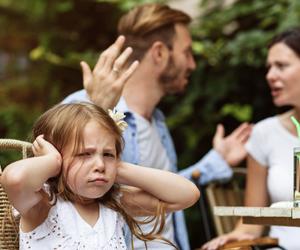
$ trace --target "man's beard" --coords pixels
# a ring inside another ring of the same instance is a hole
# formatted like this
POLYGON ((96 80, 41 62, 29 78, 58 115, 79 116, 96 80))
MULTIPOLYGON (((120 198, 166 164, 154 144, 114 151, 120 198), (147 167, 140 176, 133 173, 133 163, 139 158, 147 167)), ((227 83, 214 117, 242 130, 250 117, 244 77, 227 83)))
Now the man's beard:
POLYGON ((184 89, 179 89, 176 83, 178 80, 179 82, 180 75, 182 71, 176 66, 172 54, 169 58, 168 62, 164 70, 159 77, 159 82, 161 85, 166 95, 169 94, 175 94, 180 93, 184 91, 184 89))

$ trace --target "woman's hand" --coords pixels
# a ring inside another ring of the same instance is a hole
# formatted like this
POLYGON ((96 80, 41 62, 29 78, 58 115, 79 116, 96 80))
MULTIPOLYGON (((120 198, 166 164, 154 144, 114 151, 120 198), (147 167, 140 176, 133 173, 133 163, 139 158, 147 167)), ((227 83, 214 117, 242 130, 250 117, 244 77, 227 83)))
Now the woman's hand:
POLYGON ((229 242, 235 241, 246 240, 251 240, 255 238, 255 236, 249 233, 241 232, 237 231, 233 231, 231 232, 215 238, 203 245, 201 249, 206 250, 216 250, 220 247, 229 242))

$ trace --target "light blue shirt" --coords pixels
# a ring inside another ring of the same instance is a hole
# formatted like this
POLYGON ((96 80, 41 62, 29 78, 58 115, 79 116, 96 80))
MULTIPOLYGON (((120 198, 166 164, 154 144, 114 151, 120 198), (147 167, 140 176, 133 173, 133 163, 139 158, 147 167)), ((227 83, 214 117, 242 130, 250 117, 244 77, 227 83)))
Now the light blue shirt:
MULTIPOLYGON (((159 109, 155 109, 152 118, 155 123, 163 146, 166 150, 169 159, 171 163, 171 171, 176 172, 185 177, 191 180, 191 176, 194 170, 198 169, 201 174, 199 184, 203 185, 215 180, 225 180, 232 177, 232 169, 220 155, 215 150, 211 150, 199 161, 193 165, 183 170, 178 172, 177 165, 177 157, 171 136, 165 122, 165 118, 163 114, 159 109)), ((130 163, 139 164, 139 148, 136 135, 137 133, 137 128, 135 119, 133 113, 129 109, 124 99, 122 97, 116 107, 118 111, 123 112, 126 116, 125 121, 128 123, 128 127, 123 134, 125 145, 122 155, 122 160, 130 163)), ((177 244, 181 250, 188 250, 190 249, 183 211, 178 211, 173 214, 173 218, 175 235, 175 239, 177 244)), ((65 103, 90 101, 84 89, 72 94, 62 101, 65 103)))

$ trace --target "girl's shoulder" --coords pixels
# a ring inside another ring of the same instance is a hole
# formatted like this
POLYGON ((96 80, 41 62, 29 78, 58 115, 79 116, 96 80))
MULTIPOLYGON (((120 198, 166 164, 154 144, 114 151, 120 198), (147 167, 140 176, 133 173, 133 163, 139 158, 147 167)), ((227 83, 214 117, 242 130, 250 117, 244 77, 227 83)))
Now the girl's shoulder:
POLYGON ((45 220, 38 226, 31 231, 29 232, 23 232, 21 228, 20 229, 20 249, 29 249, 29 247, 33 249, 38 249, 39 245, 36 245, 38 241, 42 240, 43 244, 47 244, 46 243, 54 240, 56 238, 52 236, 52 235, 60 231, 60 227, 59 225, 60 221, 58 215, 57 208, 57 204, 56 204, 51 207, 45 220))

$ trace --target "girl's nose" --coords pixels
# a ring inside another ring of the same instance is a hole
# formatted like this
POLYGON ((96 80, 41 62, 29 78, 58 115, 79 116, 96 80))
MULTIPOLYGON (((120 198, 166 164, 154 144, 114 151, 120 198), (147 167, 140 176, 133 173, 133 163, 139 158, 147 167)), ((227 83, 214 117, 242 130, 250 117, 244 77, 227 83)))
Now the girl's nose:
POLYGON ((105 167, 102 155, 97 155, 95 156, 94 165, 94 170, 96 171, 103 172, 105 168, 105 167))

